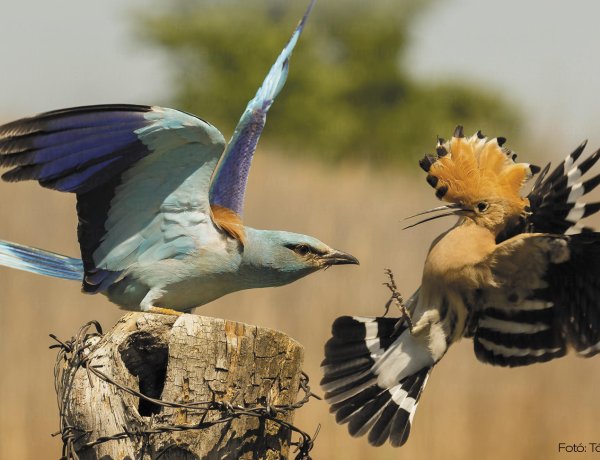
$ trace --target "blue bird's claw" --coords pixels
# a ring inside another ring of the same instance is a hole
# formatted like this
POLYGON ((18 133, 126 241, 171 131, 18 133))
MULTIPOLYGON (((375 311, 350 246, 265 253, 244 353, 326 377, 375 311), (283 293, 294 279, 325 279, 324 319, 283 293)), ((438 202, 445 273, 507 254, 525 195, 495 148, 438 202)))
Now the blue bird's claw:
POLYGON ((184 312, 179 311, 167 308, 157 307, 149 307, 148 311, 146 312, 150 313, 167 315, 180 316, 184 315, 184 312))

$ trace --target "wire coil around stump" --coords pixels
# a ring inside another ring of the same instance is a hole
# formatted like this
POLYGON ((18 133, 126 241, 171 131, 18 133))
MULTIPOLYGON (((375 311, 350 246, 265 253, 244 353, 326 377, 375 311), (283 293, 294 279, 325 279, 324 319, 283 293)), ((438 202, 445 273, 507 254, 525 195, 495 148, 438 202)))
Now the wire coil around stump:
POLYGON ((277 415, 298 409, 305 405, 311 397, 321 399, 310 391, 308 374, 302 372, 300 380, 300 388, 305 395, 295 403, 286 405, 253 405, 249 407, 218 401, 207 401, 182 403, 149 397, 132 388, 117 382, 91 363, 93 352, 100 342, 103 336, 102 328, 98 321, 92 320, 82 326, 76 335, 67 341, 62 341, 53 334, 49 336, 57 342, 49 347, 58 349, 54 370, 54 380, 60 417, 60 431, 54 435, 60 435, 63 441, 62 460, 80 460, 76 450, 91 448, 99 444, 116 440, 132 438, 145 440, 143 446, 149 444, 151 436, 158 434, 178 431, 201 430, 215 425, 227 423, 239 417, 255 417, 262 421, 268 420, 277 424, 298 435, 299 439, 289 444, 296 447, 296 460, 311 460, 310 454, 320 426, 312 437, 307 433, 292 424, 277 418, 277 415), (200 422, 192 425, 174 425, 168 424, 124 431, 114 434, 80 442, 91 433, 69 424, 66 415, 66 409, 76 372, 81 368, 85 369, 91 386, 93 386, 92 375, 124 392, 159 406, 204 412, 200 422), (205 417, 210 411, 219 412, 222 416, 215 420, 205 421, 205 417))

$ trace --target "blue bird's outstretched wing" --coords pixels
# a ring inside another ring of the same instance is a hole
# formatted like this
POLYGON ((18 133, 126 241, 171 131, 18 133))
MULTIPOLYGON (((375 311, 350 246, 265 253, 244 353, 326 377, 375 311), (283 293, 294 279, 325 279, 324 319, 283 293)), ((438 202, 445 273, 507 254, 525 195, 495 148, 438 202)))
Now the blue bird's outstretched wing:
POLYGON ((8 181, 36 180, 44 187, 77 194, 78 234, 85 274, 83 287, 86 292, 100 292, 125 275, 132 265, 149 266, 158 261, 186 257, 220 238, 219 228, 244 243, 241 219, 248 169, 270 106, 286 81, 289 58, 315 0, 313 0, 293 34, 239 121, 229 146, 222 156, 225 145, 223 137, 216 128, 195 116, 168 108, 121 104, 80 107, 49 112, 0 126, 0 167, 11 168, 1 177, 8 181), (214 171, 221 157, 220 167, 214 171))
POLYGON ((243 214, 244 197, 248 175, 253 155, 266 121, 266 115, 274 100, 285 84, 287 77, 290 57, 315 2, 312 0, 290 39, 274 63, 254 98, 250 100, 235 129, 232 137, 215 172, 210 189, 210 200, 211 204, 230 209, 240 216, 243 214))
POLYGON ((218 130, 199 118, 171 109, 132 105, 102 105, 59 110, 16 121, 0 127, 0 167, 12 167, 2 177, 6 181, 37 180, 43 186, 57 190, 76 193, 79 222, 78 233, 86 275, 83 288, 91 292, 105 288, 105 281, 112 280, 134 260, 173 257, 186 252, 194 243, 185 233, 185 226, 211 219, 208 193, 209 181, 224 147, 224 139, 218 130))

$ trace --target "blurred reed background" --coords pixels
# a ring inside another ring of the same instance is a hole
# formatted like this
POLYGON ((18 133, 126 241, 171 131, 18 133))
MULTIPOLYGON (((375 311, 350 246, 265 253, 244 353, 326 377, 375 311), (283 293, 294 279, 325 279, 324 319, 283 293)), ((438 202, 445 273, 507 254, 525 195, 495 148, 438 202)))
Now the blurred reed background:
MULTIPOLYGON (((437 203, 421 172, 414 168, 408 173, 375 173, 364 167, 343 167, 331 169, 309 162, 284 158, 261 151, 256 158, 250 180, 246 213, 249 226, 286 229, 314 235, 356 255, 362 261, 360 267, 336 267, 286 287, 234 293, 194 312, 283 330, 306 346, 305 367, 318 394, 319 366, 332 321, 342 314, 380 315, 388 294, 382 268, 393 268, 403 293, 408 296, 418 286, 423 261, 431 240, 451 223, 447 221, 427 224, 413 230, 401 231, 401 218, 437 203)), ((311 433, 322 424, 314 452, 314 459, 453 459, 560 458, 557 448, 559 442, 596 442, 598 432, 600 359, 585 360, 570 356, 553 362, 519 369, 503 369, 480 364, 473 355, 470 339, 454 347, 435 369, 421 401, 408 444, 401 449, 370 447, 365 439, 351 439, 345 428, 336 425, 324 402, 314 400, 296 414, 296 424, 311 433)), ((50 332, 67 339, 86 321, 97 318, 107 330, 123 313, 100 296, 82 296, 76 283, 45 278, 0 268, 0 362, 3 366, 0 381, 0 459, 59 458, 60 440, 49 436, 59 426, 51 374, 55 353, 48 349, 50 332)), ((3 218, 0 224, 2 238, 77 255, 72 197, 42 189, 32 184, 0 184, 3 218)))
MULTIPOLYGON (((363 161, 318 163, 318 156, 294 147, 263 147, 257 153, 249 181, 245 215, 246 224, 260 228, 284 229, 313 235, 360 258, 360 267, 336 267, 286 287, 234 293, 194 312, 283 330, 305 346, 305 368, 318 394, 319 366, 332 321, 342 314, 379 315, 388 296, 383 269, 392 268, 405 297, 417 289, 425 256, 432 239, 452 224, 446 219, 403 232, 401 219, 438 203, 415 162, 396 162, 395 167, 372 167, 363 161)), ((354 439, 329 416, 326 404, 315 400, 296 414, 296 424, 311 433, 322 424, 314 452, 315 459, 450 459, 565 458, 558 450, 558 443, 584 443, 589 450, 576 458, 594 458, 587 443, 598 440, 600 358, 585 360, 570 356, 553 362, 519 369, 503 369, 480 364, 473 355, 471 342, 466 340, 453 348, 436 368, 423 395, 408 444, 400 449, 370 447, 364 438, 354 439)), ((51 343, 49 332, 68 339, 86 320, 97 319, 108 330, 123 313, 100 296, 82 296, 77 284, 0 268, 0 459, 59 458, 61 441, 49 435, 59 428, 52 376, 55 352, 47 349, 51 343)), ((151 103, 168 98, 169 90, 151 97, 139 91, 134 70, 123 71, 124 58, 99 80, 83 54, 51 59, 60 47, 45 50, 56 33, 78 27, 80 40, 67 42, 84 49, 98 38, 105 47, 125 45, 108 33, 111 22, 105 19, 105 29, 87 20, 89 16, 101 21, 103 4, 83 5, 67 2, 43 14, 30 14, 26 2, 12 5, 21 15, 1 15, 2 54, 7 60, 19 46, 17 64, 7 66, 3 79, 12 74, 28 83, 23 86, 4 84, 0 98, 15 101, 13 93, 22 93, 23 104, 9 103, 4 113, 0 101, 0 116, 5 120, 32 112, 85 103, 124 102, 151 103), (3 35, 26 20, 31 23, 36 46, 11 45, 3 35), (46 56, 46 65, 29 72, 30 63, 46 56), (60 77, 73 80, 60 88, 60 77), (61 7, 73 15, 58 15, 61 7)), ((72 255, 78 254, 74 197, 45 190, 34 184, 0 184, 0 238, 72 255)), ((561 94, 555 90, 562 67, 549 60, 553 74, 530 85, 533 93, 544 85, 557 110, 537 112, 546 123, 537 127, 538 136, 525 135, 526 125, 521 126, 521 141, 509 138, 509 146, 520 152, 524 161, 542 162, 559 160, 566 152, 565 147, 578 145, 582 131, 598 138, 590 110, 586 126, 573 127, 573 105, 559 103, 586 98, 594 107, 594 93, 582 96, 585 81, 567 86, 561 94), (553 133, 542 139, 539 133, 553 133)), ((430 31, 436 31, 440 48, 453 46, 443 28, 470 8, 467 0, 440 1, 443 21, 422 25, 417 34, 431 43, 430 31)), ((512 8, 513 16, 531 14, 531 35, 536 37, 537 11, 512 0, 503 4, 501 11, 485 10, 486 16, 496 18, 512 8)), ((563 10, 541 22, 568 27, 567 35, 576 36, 584 27, 563 10)), ((501 33, 503 44, 516 52, 529 43, 514 29, 501 33)), ((516 60, 505 64, 516 69, 508 75, 491 70, 509 81, 520 68, 523 80, 531 79, 533 63, 516 60)), ((434 146, 435 134, 449 135, 447 124, 414 136, 414 143, 434 146)), ((473 28, 452 28, 453 38, 484 41, 473 35, 478 22, 464 18, 473 28)), ((566 45, 558 63, 570 68, 573 55, 586 64, 582 51, 566 45)), ((538 46, 560 50, 559 33, 545 36, 538 46)), ((469 134, 482 126, 476 113, 469 113, 466 129, 469 134)), ((367 113, 359 132, 367 138, 373 135, 367 113)), ((488 123, 485 130, 488 135, 506 134, 503 127, 488 123)), ((388 132, 406 129, 401 118, 396 127, 392 120, 388 132)), ((112 57, 97 54, 104 70, 112 57)), ((200 116, 212 121, 209 110, 194 110, 200 116)), ((136 46, 129 48, 132 63, 139 55, 136 46)), ((386 154, 402 153, 407 146, 401 144, 386 154)), ((464 114, 457 113, 453 123, 465 122, 464 114)), ((593 69, 584 67, 578 74, 594 75, 593 69)), ((522 86, 509 100, 524 95, 522 86)), ((265 140, 274 135, 268 123, 265 140)), ((298 69, 293 59, 290 77, 298 69)), ((474 50, 465 49, 464 54, 478 55, 474 50)), ((168 73, 155 74, 160 82, 168 73)), ((583 13, 581 21, 595 16, 583 13)), ((495 36, 491 26, 487 41, 495 36)), ((279 38, 269 46, 279 48, 279 38)), ((218 124, 226 136, 231 132, 218 124)), ((310 24, 305 38, 310 41, 310 24)))

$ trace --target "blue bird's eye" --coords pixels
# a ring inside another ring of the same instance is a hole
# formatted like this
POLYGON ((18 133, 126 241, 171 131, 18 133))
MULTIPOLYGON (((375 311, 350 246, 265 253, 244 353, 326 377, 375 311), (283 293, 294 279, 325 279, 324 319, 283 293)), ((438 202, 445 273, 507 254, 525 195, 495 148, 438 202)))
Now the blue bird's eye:
POLYGON ((309 245, 304 243, 300 243, 302 244, 286 244, 285 247, 293 251, 300 256, 306 256, 310 254, 315 254, 319 255, 322 253, 317 250, 309 245))
POLYGON ((311 252, 310 248, 308 245, 304 244, 300 244, 295 247, 294 250, 296 253, 302 256, 305 256, 311 252))

